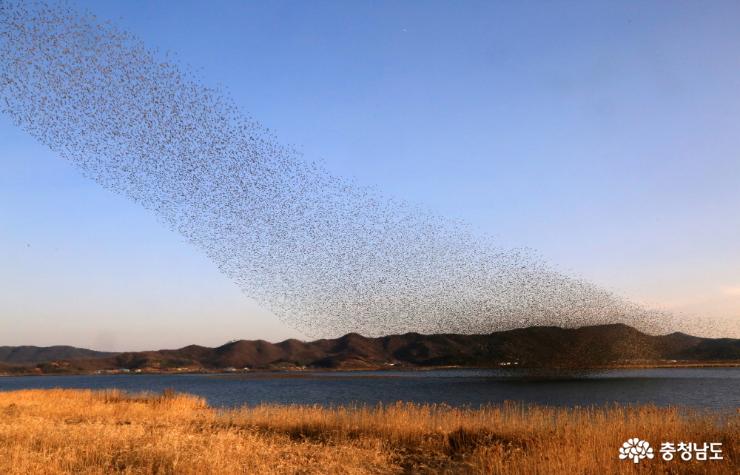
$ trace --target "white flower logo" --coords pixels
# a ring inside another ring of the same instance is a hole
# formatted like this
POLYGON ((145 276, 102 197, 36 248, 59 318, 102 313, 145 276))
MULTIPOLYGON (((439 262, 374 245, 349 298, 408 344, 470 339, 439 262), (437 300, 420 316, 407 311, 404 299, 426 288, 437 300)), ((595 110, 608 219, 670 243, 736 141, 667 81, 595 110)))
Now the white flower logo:
POLYGON ((619 458, 623 460, 629 458, 636 464, 644 458, 653 459, 654 457, 653 449, 647 441, 636 438, 630 438, 620 447, 619 451, 620 453, 619 458))

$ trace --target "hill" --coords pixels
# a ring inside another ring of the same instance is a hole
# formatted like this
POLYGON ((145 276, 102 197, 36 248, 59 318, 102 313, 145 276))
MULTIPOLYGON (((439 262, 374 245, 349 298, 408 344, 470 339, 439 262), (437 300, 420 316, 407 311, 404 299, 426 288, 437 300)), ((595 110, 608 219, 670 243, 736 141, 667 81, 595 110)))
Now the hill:
POLYGON ((52 346, 48 347, 26 346, 0 346, 0 363, 15 364, 39 363, 59 360, 71 360, 76 359, 108 357, 117 354, 112 352, 104 352, 67 346, 52 346))
POLYGON ((341 369, 454 366, 474 367, 577 368, 713 362, 740 362, 740 339, 708 339, 677 333, 655 336, 646 334, 626 325, 614 324, 568 329, 553 327, 533 327, 480 335, 441 334, 427 335, 412 333, 373 338, 352 333, 336 339, 322 339, 308 342, 292 339, 277 343, 242 340, 211 348, 193 345, 178 349, 111 354, 68 347, 35 348, 31 347, 4 348, 0 355, 0 371, 23 372, 33 363, 35 372, 62 372, 124 369, 136 371, 190 371, 234 369, 292 369, 296 368, 341 369))

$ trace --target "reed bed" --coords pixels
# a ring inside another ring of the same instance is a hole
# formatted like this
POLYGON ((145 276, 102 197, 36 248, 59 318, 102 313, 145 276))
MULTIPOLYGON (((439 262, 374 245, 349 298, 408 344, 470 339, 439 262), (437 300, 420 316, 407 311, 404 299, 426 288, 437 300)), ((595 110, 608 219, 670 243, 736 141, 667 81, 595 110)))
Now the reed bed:
POLYGON ((488 473, 501 474, 521 474, 740 473, 737 445, 740 438, 740 414, 645 406, 623 406, 560 408, 506 404, 476 409, 402 403, 372 407, 338 407, 261 405, 228 410, 211 408, 200 397, 170 392, 159 394, 128 394, 121 391, 53 390, 0 391, 0 473, 15 474, 103 474, 114 473, 137 474, 284 474, 488 473), (663 461, 657 451, 660 441, 722 442, 724 461, 663 461), (618 447, 631 436, 646 439, 656 445, 656 458, 636 464, 618 459, 618 447))

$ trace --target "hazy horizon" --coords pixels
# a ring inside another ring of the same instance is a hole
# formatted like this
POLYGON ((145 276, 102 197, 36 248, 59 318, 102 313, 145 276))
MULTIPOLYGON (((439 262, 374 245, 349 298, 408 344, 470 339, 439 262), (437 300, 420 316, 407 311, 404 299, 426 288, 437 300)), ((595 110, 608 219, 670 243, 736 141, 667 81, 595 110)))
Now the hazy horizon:
MULTIPOLYGON (((140 2, 74 2, 140 37, 150 46, 174 52, 209 84, 224 84, 241 107, 273 130, 283 142, 295 144, 310 160, 322 160, 330 171, 450 216, 462 218, 508 247, 532 247, 559 269, 576 274, 638 302, 717 322, 699 335, 737 337, 740 318, 740 240, 739 137, 731 123, 740 106, 736 77, 740 64, 735 56, 740 36, 732 21, 740 8, 736 4, 691 5, 592 3, 578 6, 434 2, 423 7, 409 3, 302 4, 182 3, 178 7, 140 2)), ((0 345, 69 345, 110 351, 175 348, 190 344, 216 346, 234 339, 308 339, 250 301, 199 252, 135 204, 102 189, 0 116, 3 172, 0 176, 0 345)))

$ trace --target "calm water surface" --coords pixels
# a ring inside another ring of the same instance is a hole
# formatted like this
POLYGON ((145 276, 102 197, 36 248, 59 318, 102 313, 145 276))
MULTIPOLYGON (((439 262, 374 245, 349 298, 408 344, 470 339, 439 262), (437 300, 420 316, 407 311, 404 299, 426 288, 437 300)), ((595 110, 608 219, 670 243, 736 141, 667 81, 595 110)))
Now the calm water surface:
POLYGON ((115 388, 131 391, 161 391, 168 388, 205 397, 213 406, 235 406, 265 402, 332 405, 355 403, 375 404, 379 402, 411 401, 421 403, 446 403, 457 406, 466 405, 476 406, 507 401, 563 406, 596 405, 615 402, 624 404, 651 403, 659 405, 680 405, 720 409, 740 409, 740 368, 720 368, 716 369, 651 369, 617 370, 577 377, 556 379, 530 379, 497 370, 468 370, 333 372, 286 373, 149 375, 100 375, 0 377, 0 391, 30 388, 81 388, 96 389, 115 388))

